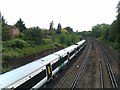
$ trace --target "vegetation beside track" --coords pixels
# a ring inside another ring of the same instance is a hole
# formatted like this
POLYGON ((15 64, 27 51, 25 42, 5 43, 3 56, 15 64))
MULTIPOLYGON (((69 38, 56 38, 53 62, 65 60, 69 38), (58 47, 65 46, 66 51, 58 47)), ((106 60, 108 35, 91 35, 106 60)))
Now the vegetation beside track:
MULTIPOLYGON (((53 24, 54 26, 53 20, 50 24, 50 25, 49 29, 41 29, 40 27, 36 27, 26 28, 25 23, 20 19, 17 21, 15 25, 8 25, 5 20, 3 16, 2 17, 2 60, 3 62, 7 62, 9 61, 14 62, 14 60, 34 54, 42 52, 46 50, 62 47, 66 47, 72 44, 74 44, 80 40, 80 39, 76 33, 74 32, 72 28, 68 26, 69 27, 62 28, 61 24, 59 23, 57 28, 54 28, 53 24)), ((10 67, 5 67, 5 72, 7 69, 8 71, 10 67)))

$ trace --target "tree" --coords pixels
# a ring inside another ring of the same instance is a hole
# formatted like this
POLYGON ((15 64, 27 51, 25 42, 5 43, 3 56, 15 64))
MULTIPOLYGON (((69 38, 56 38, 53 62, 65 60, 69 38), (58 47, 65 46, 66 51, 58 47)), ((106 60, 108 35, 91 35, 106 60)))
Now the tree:
POLYGON ((100 29, 101 25, 99 24, 98 24, 92 27, 92 33, 93 37, 98 38, 96 37, 100 37, 100 29))
POLYGON ((36 44, 37 45, 38 45, 42 44, 43 34, 41 29, 37 27, 32 27, 34 28, 30 28, 26 30, 22 33, 24 33, 24 39, 32 42, 36 44))
POLYGON ((22 31, 26 30, 26 26, 25 25, 21 18, 20 18, 14 26, 15 26, 21 31, 19 32, 24 32, 22 31))
POLYGON ((101 27, 102 27, 101 30, 101 35, 100 35, 102 40, 108 40, 109 39, 108 35, 109 36, 110 25, 108 24, 102 24, 101 27))
POLYGON ((60 23, 59 22, 56 33, 59 34, 61 33, 62 28, 60 23))
POLYGON ((1 18, 0 16, 2 23, 2 27, 4 27, 7 23, 4 18, 4 16, 2 16, 1 18))
POLYGON ((73 29, 72 28, 68 26, 69 27, 64 28, 69 32, 73 32, 73 29))
POLYGON ((1 17, 2 29, 2 40, 5 41, 9 40, 11 37, 11 36, 8 30, 7 23, 4 18, 4 16, 1 17))
POLYGON ((118 14, 120 14, 120 2, 119 0, 117 7, 116 6, 118 14))
POLYGON ((53 25, 54 25, 53 21, 51 21, 49 30, 51 30, 49 31, 53 30, 53 25))
POLYGON ((9 40, 11 37, 10 33, 9 33, 7 25, 6 25, 2 27, 2 40, 5 41, 9 40))
POLYGON ((119 44, 120 44, 120 2, 119 0, 117 7, 117 11, 118 13, 117 18, 118 26, 117 31, 118 33, 116 37, 118 38, 116 38, 119 44))
POLYGON ((110 25, 109 36, 108 34, 109 41, 114 42, 116 39, 117 34, 118 36, 118 29, 117 31, 118 27, 118 23, 117 20, 114 20, 112 24, 110 25))

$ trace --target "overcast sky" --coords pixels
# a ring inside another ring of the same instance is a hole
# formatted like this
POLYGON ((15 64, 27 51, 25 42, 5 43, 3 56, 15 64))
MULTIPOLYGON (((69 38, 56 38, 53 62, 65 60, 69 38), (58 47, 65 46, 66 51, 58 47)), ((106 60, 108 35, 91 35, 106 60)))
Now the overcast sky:
POLYGON ((111 22, 116 19, 116 15, 117 15, 116 11, 117 11, 116 7, 118 3, 119 0, 0 0, 0 10, 2 14, 6 20, 8 24, 12 25, 16 23, 19 18, 23 18, 22 19, 27 27, 39 26, 41 28, 49 28, 49 24, 53 19, 54 25, 54 27, 57 28, 58 23, 61 23, 62 27, 70 26, 70 27, 74 29, 74 31, 78 30, 79 31, 87 30, 91 30, 92 26, 94 25, 104 23, 109 24, 113 23, 111 22))

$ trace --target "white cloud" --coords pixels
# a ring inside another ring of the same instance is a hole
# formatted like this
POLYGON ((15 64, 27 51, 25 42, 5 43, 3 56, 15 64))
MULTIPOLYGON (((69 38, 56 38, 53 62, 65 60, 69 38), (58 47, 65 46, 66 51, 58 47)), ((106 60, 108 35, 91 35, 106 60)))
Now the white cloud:
POLYGON ((61 23, 62 27, 69 26, 70 26, 75 30, 90 30, 92 26, 97 24, 98 23, 107 23, 111 24, 112 22, 115 18, 117 14, 116 11, 116 7, 118 3, 118 0, 1 0, 0 7, 2 14, 5 18, 9 25, 10 24, 14 24, 20 17, 24 21, 27 27, 38 26, 39 26, 42 28, 49 28, 49 24, 53 19, 54 23, 54 27, 57 27, 57 23, 61 23))

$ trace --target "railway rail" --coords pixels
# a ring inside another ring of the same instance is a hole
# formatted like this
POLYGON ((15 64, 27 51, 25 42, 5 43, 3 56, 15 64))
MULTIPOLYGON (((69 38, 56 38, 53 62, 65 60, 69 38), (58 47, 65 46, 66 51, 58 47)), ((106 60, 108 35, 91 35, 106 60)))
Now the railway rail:
POLYGON ((85 59, 85 60, 81 66, 77 74, 70 87, 72 90, 74 89, 77 83, 84 71, 86 66, 86 63, 88 59, 89 54, 90 54, 92 44, 91 46, 90 44, 90 47, 85 59))
MULTIPOLYGON (((91 44, 89 45, 88 43, 90 43, 88 40, 87 45, 88 44, 83 52, 85 54, 81 54, 81 57, 77 58, 82 60, 76 60, 76 61, 70 68, 68 72, 67 70, 67 73, 61 78, 64 78, 59 81, 61 82, 57 82, 59 83, 53 88, 66 88, 65 82, 66 83, 68 84, 67 87, 68 85, 67 89, 68 88, 74 87, 75 83, 76 83, 77 79, 79 76, 80 74, 81 76, 83 71, 84 71, 88 57, 90 53, 91 49, 91 44), (70 74, 72 73, 76 73, 79 72, 78 74, 70 74), (76 78, 75 80, 74 78, 75 76, 76 78), (73 78, 72 80, 71 77, 73 77, 73 78), (89 53, 88 51, 89 48, 89 53)), ((49 88, 49 87, 50 86, 46 87, 49 88)))
POLYGON ((103 69, 102 71, 103 67, 102 69, 102 63, 100 63, 100 85, 102 89, 104 87, 103 74, 103 69))
POLYGON ((105 46, 103 46, 103 44, 98 41, 94 39, 88 39, 87 45, 86 48, 82 54, 72 66, 59 81, 56 82, 57 84, 51 88, 69 88, 73 90, 73 89, 78 88, 117 88, 119 87, 117 78, 118 80, 117 74, 115 70, 119 71, 117 67, 117 65, 116 61, 120 59, 116 58, 115 53, 112 58, 112 55, 111 57, 112 52, 109 53, 110 50, 107 50, 105 46), (114 57, 117 60, 113 60, 114 57), (113 66, 116 65, 115 67, 113 66))
MULTIPOLYGON (((61 81, 58 86, 54 88, 58 88, 65 87, 63 86, 65 82, 69 79, 71 73, 75 73, 73 72, 76 71, 80 72, 76 75, 76 79, 73 80, 75 81, 73 81, 71 86, 69 88, 73 87, 74 86, 77 79, 78 76, 79 78, 80 73, 81 75, 84 70, 87 59, 87 57, 86 58, 81 67, 79 70, 80 71, 76 70, 75 70, 77 66, 78 69, 79 65, 78 63, 81 63, 78 61, 73 65, 72 69, 68 72, 66 74, 64 77, 66 78, 62 79, 62 83, 61 81)), ((87 53, 87 56, 88 56, 89 53, 87 53)), ((91 49, 90 47, 89 51, 90 53, 90 48, 91 49)), ((87 48, 88 48, 88 47, 87 46, 87 48)))
POLYGON ((99 49, 100 47, 103 51, 104 52, 100 54, 104 57, 104 60, 107 68, 107 70, 109 74, 110 79, 112 87, 114 88, 118 88, 118 85, 114 75, 113 71, 111 67, 110 62, 108 59, 109 59, 110 55, 106 55, 105 57, 106 49, 102 49, 102 46, 99 46, 99 49))

